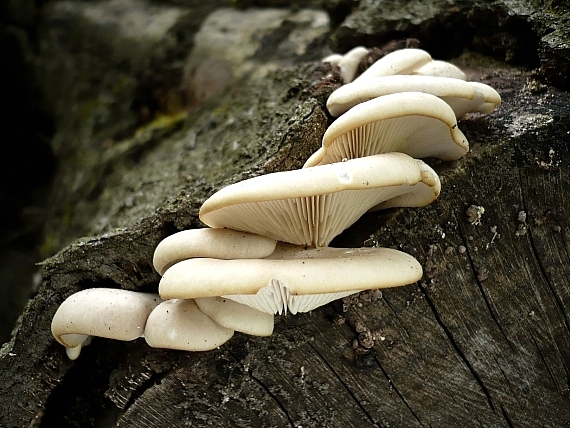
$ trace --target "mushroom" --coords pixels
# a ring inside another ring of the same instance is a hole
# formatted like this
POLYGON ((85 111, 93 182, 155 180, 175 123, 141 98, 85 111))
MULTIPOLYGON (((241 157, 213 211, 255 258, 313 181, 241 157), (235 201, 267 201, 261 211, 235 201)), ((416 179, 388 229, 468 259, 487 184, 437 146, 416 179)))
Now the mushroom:
POLYGON ((453 110, 457 118, 461 118, 467 113, 477 111, 484 113, 491 113, 500 103, 501 99, 498 93, 488 85, 476 82, 470 82, 448 77, 441 77, 406 75, 407 76, 398 75, 394 76, 374 77, 364 79, 359 79, 349 84, 340 87, 331 94, 327 101, 327 108, 332 115, 337 117, 358 104, 381 96, 403 92, 420 92, 437 96, 446 102, 453 110))
POLYGON ((339 66, 341 75, 345 84, 353 81, 361 61, 369 52, 365 47, 359 46, 352 49, 345 54, 339 62, 338 66, 339 66))
POLYGON ((417 92, 404 92, 379 97, 359 104, 353 107, 335 121, 325 132, 322 142, 322 147, 307 160, 304 167, 308 167, 387 152, 402 152, 416 158, 436 157, 445 160, 456 160, 467 153, 469 146, 466 138, 458 128, 456 116, 449 105, 434 95, 417 92))
POLYGON ((358 77, 354 81, 375 76, 386 76, 400 74, 410 74, 415 70, 432 61, 431 56, 425 50, 408 48, 394 51, 381 58, 374 63, 358 77))
POLYGON ((165 274, 160 283, 159 290, 161 296, 166 299, 193 298, 220 296, 242 303, 269 314, 306 312, 338 298, 353 294, 361 290, 400 286, 412 283, 422 278, 422 269, 416 259, 406 253, 386 248, 306 248, 280 243, 275 253, 264 259, 221 260, 201 258, 185 260, 172 266, 165 274))
MULTIPOLYGON (((193 300, 172 299, 164 301, 154 309, 148 318, 145 330, 145 340, 151 347, 192 351, 205 351, 214 349, 228 341, 233 336, 234 331, 221 326, 201 311, 193 300)), ((206 260, 204 259, 192 259, 196 260, 206 260)))
POLYGON ((73 360, 79 356, 82 347, 89 343, 90 336, 95 336, 126 341, 130 341, 143 336, 146 322, 150 312, 162 301, 157 294, 143 293, 117 289, 99 288, 93 288, 80 291, 70 296, 61 304, 53 318, 51 326, 52 333, 58 342, 65 346, 68 357, 73 360))
POLYGON ((274 173, 253 178, 233 184, 220 190, 204 202, 199 214, 201 221, 212 227, 239 230, 266 236, 276 240, 312 247, 327 246, 334 237, 351 225, 367 211, 392 198, 397 198, 406 206, 423 206, 436 199, 440 190, 440 183, 436 173, 421 161, 412 158, 402 153, 388 153, 308 168, 274 173))
POLYGON ((467 80, 465 73, 458 67, 448 62, 439 60, 433 60, 414 70, 411 74, 416 75, 431 76, 442 77, 446 77, 458 79, 463 80, 467 80))
POLYGON ((273 314, 270 315, 243 304, 221 297, 215 296, 213 297, 196 298, 195 301, 200 310, 211 318, 218 324, 226 328, 257 336, 271 336, 274 326, 274 319, 273 314))
POLYGON ((327 62, 339 67, 342 78, 344 83, 350 83, 354 78, 361 60, 370 52, 365 47, 359 46, 352 49, 343 55, 339 54, 333 54, 326 57, 321 62, 327 62))
POLYGON ((154 254, 153 264, 158 273, 162 275, 172 265, 182 260, 195 257, 208 257, 224 259, 243 258, 261 258, 270 254, 275 250, 276 241, 267 237, 233 230, 204 228, 181 231, 169 236, 160 242, 156 248, 154 254))

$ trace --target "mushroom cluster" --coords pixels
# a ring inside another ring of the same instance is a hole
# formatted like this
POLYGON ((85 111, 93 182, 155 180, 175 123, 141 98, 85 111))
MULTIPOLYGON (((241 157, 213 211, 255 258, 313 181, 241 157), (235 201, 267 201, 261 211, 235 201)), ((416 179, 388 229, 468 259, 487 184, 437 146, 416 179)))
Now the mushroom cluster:
POLYGON ((345 84, 331 94, 327 102, 328 111, 337 118, 324 134, 321 148, 308 159, 302 169, 274 173, 238 182, 215 192, 201 207, 199 217, 208 228, 181 231, 166 238, 156 247, 153 263, 161 278, 158 295, 110 289, 90 289, 74 294, 61 305, 53 319, 52 331, 57 340, 64 345, 70 358, 76 358, 91 335, 129 341, 142 336, 150 346, 195 351, 213 349, 230 339, 235 331, 261 336, 272 335, 275 315, 310 311, 333 300, 365 290, 399 286, 415 282, 422 277, 422 265, 411 255, 388 248, 329 248, 334 237, 353 224, 366 212, 393 207, 421 207, 434 201, 440 193, 440 180, 432 168, 418 158, 436 157, 445 160, 457 160, 469 151, 468 141, 458 127, 456 120, 471 112, 490 113, 500 104, 500 95, 487 85, 467 81, 464 73, 452 64, 433 60, 427 52, 417 49, 404 49, 387 54, 354 80, 359 63, 369 52, 360 46, 345 55, 337 55, 324 59, 339 67, 345 84))

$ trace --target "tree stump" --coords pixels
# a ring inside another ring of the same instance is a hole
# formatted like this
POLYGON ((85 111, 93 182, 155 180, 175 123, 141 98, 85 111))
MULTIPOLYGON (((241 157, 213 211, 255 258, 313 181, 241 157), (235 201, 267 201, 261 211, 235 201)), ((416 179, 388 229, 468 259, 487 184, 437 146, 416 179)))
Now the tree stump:
MULTIPOLYGON (((453 59, 471 79, 492 85, 501 95, 504 103, 492 116, 471 115, 458 123, 471 145, 466 157, 451 163, 428 160, 442 180, 442 194, 428 207, 369 213, 333 241, 332 246, 386 246, 406 251, 419 259, 425 270, 421 282, 401 288, 359 293, 306 314, 277 316, 274 335, 265 339, 236 334, 232 340, 215 351, 197 353, 152 349, 141 339, 128 343, 95 338, 74 363, 66 359, 64 348, 53 340, 49 325, 58 305, 70 294, 88 287, 111 287, 156 292, 159 277, 151 265, 153 249, 162 238, 178 230, 201 226, 196 214, 202 202, 219 187, 253 176, 298 167, 320 146, 320 138, 331 121, 325 109, 326 98, 340 83, 339 71, 324 63, 299 60, 296 66, 270 72, 258 79, 244 79, 227 87, 225 95, 207 101, 182 119, 173 115, 167 125, 156 123, 106 145, 91 170, 106 168, 88 194, 66 192, 65 199, 76 202, 89 236, 75 241, 42 263, 45 282, 26 308, 13 337, 0 353, 0 426, 111 426, 132 427, 181 426, 308 427, 419 426, 570 427, 570 196, 566 190, 570 185, 570 107, 567 93, 538 79, 534 72, 469 50, 453 59)), ((350 25, 349 19, 335 37, 339 44, 350 25)), ((349 37, 372 40, 353 28, 349 37)), ((372 31, 378 41, 390 33, 372 31)), ((416 36, 412 27, 407 35, 416 36)))

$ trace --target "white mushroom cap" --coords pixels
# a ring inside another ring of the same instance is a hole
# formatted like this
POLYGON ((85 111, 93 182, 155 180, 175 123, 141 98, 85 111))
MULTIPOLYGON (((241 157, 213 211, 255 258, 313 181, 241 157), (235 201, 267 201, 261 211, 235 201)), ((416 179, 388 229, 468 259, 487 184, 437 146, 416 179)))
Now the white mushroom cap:
POLYGON ((384 248, 361 248, 357 249, 327 248, 314 248, 312 249, 294 249, 288 254, 280 250, 273 258, 229 260, 207 259, 189 259, 172 266, 165 274, 160 283, 159 293, 165 298, 194 298, 220 295, 235 300, 271 314, 288 310, 292 313, 308 311, 329 301, 363 290, 398 286, 413 283, 422 277, 421 265, 411 256, 400 251, 384 248))
POLYGON ((426 179, 423 163, 402 153, 389 153, 309 168, 273 173, 239 182, 222 189, 210 197, 203 205, 200 211, 200 218, 206 225, 247 231, 298 245, 317 246, 327 246, 334 237, 351 225, 367 211, 384 201, 405 194, 412 194, 418 190, 420 197, 416 198, 412 206, 421 206, 433 201, 439 194, 441 188, 436 174, 425 182, 431 189, 431 193, 427 199, 425 189, 416 185, 426 179))
POLYGON ((327 101, 327 108, 333 117, 339 116, 354 106, 377 97, 402 92, 420 92, 433 95, 442 99, 451 107, 458 119, 469 112, 478 111, 487 113, 493 111, 494 107, 500 100, 498 93, 488 86, 477 82, 467 82, 457 79, 445 77, 419 76, 411 75, 398 75, 394 76, 374 77, 366 79, 360 79, 339 88, 330 95, 327 101))
POLYGON ((379 97, 359 104, 353 107, 335 121, 326 131, 323 137, 322 147, 309 158, 305 164, 306 167, 373 155, 378 153, 401 152, 416 158, 436 157, 445 160, 456 160, 467 153, 469 146, 466 138, 458 128, 456 116, 449 105, 434 95, 417 92, 404 92, 379 97))
POLYGON ((390 53, 381 58, 373 64, 358 77, 355 80, 376 76, 386 76, 400 74, 410 74, 415 70, 432 61, 431 56, 426 51, 419 49, 413 49, 402 49, 390 53))
POLYGON ((336 53, 334 53, 322 59, 322 62, 327 62, 333 65, 339 66, 341 59, 342 61, 343 55, 336 53))
POLYGON ((412 73, 414 75, 433 76, 438 77, 446 77, 464 80, 467 80, 465 73, 458 67, 448 62, 439 60, 434 60, 427 63, 421 67, 414 70, 412 73))
POLYGON ((501 103, 501 98, 497 91, 488 85, 484 84, 480 82, 468 82, 473 86, 475 91, 479 93, 479 98, 484 101, 478 108, 477 111, 481 113, 488 114, 492 113, 501 103))
POLYGON ((199 309, 220 325, 226 328, 248 334, 258 336, 271 336, 274 326, 274 316, 235 301, 220 297, 205 297, 203 298, 196 298, 195 301, 199 309))
MULTIPOLYGON (((145 339, 151 347, 192 351, 205 351, 214 349, 228 341, 233 335, 234 331, 221 326, 201 311, 193 300, 181 300, 176 299, 165 301, 155 308, 148 318, 145 333, 145 339)), ((192 259, 196 261, 205 259, 192 259)))
POLYGON ((338 64, 343 81, 345 84, 353 81, 361 61, 369 52, 365 47, 359 46, 352 49, 344 55, 342 57, 338 64))
POLYGON ((90 336, 95 336, 126 341, 130 341, 143 336, 147 319, 152 310, 162 301, 157 294, 143 293, 117 289, 94 288, 80 291, 67 298, 58 309, 52 321, 51 329, 56 340, 66 347, 68 355, 71 359, 78 358, 82 346, 90 336))
POLYGON ((170 266, 182 260, 195 257, 207 257, 224 259, 243 258, 262 258, 272 253, 275 249, 276 241, 267 237, 233 230, 204 228, 205 229, 195 229, 182 231, 169 236, 160 242, 155 250, 153 264, 158 273, 162 275, 170 266))
POLYGON ((359 46, 352 49, 343 55, 339 54, 332 54, 322 59, 322 62, 328 62, 339 67, 342 78, 344 83, 350 83, 354 78, 361 60, 370 52, 365 47, 359 46))

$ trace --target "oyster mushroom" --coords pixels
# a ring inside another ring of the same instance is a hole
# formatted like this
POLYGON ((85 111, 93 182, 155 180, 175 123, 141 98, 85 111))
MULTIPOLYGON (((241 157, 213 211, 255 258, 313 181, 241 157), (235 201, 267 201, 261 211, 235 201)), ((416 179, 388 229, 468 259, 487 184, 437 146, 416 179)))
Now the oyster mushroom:
POLYGON ((65 346, 68 357, 73 360, 79 356, 82 346, 88 344, 91 336, 128 341, 144 336, 145 326, 150 313, 161 301, 158 295, 149 293, 142 293, 118 289, 94 288, 80 291, 70 296, 61 304, 53 318, 51 326, 52 333, 58 342, 65 346))
POLYGON ((164 301, 153 310, 148 318, 144 336, 146 341, 151 347, 191 351, 205 351, 214 349, 228 341, 235 332, 218 324, 199 309, 193 300, 172 299, 164 301))
POLYGON ((272 334, 274 325, 274 318, 272 314, 265 313, 251 307, 223 297, 214 296, 194 299, 199 309, 211 318, 218 324, 226 328, 238 331, 244 333, 257 336, 269 336, 272 334))
POLYGON ((414 70, 411 74, 415 75, 445 77, 453 78, 463 80, 467 80, 467 77, 463 71, 458 67, 448 62, 439 60, 433 60, 414 70))
POLYGON ((270 237, 275 240, 311 247, 323 247, 328 245, 333 238, 356 221, 368 210, 393 199, 391 206, 424 206, 439 196, 440 186, 439 178, 429 166, 402 153, 388 153, 308 168, 274 173, 245 180, 222 189, 205 201, 199 213, 201 221, 212 227, 239 230, 270 237))
POLYGON ((370 52, 365 47, 359 46, 352 49, 343 55, 339 54, 333 54, 326 57, 321 61, 328 62, 339 67, 341 76, 344 83, 350 83, 354 78, 361 60, 370 52))
POLYGON ((353 107, 335 121, 325 132, 322 142, 322 147, 307 160, 304 167, 308 167, 389 152, 402 152, 416 158, 436 157, 445 160, 457 160, 468 152, 468 143, 466 138, 458 128, 456 116, 449 105, 434 95, 417 92, 405 92, 386 95, 363 102, 353 107))
POLYGON ((370 77, 387 76, 401 74, 410 74, 415 70, 420 68, 426 64, 432 61, 430 54, 423 50, 410 48, 408 49, 402 49, 391 52, 378 60, 374 63, 359 76, 355 80, 364 79, 370 77))
POLYGON ((158 273, 162 275, 170 266, 182 260, 195 257, 208 257, 224 259, 243 258, 261 258, 270 254, 275 250, 276 241, 267 237, 233 230, 204 228, 181 231, 167 237, 158 244, 154 253, 153 264, 158 273))
POLYGON ((261 259, 224 260, 200 258, 186 260, 176 264, 167 271, 161 281, 159 291, 164 299, 182 299, 218 296, 233 300, 269 314, 306 312, 331 301, 364 290, 399 286, 413 283, 422 277, 422 268, 415 258, 400 251, 384 248, 304 248, 280 243, 274 255, 261 259))
POLYGON ((490 86, 476 82, 467 82, 455 78, 412 75, 397 75, 393 76, 373 77, 359 80, 340 87, 331 94, 327 101, 327 108, 333 116, 338 117, 356 105, 382 96, 404 92, 419 92, 434 95, 446 102, 453 110, 457 118, 461 118, 467 113, 476 111, 484 113, 491 113, 501 102, 500 95, 490 86))

